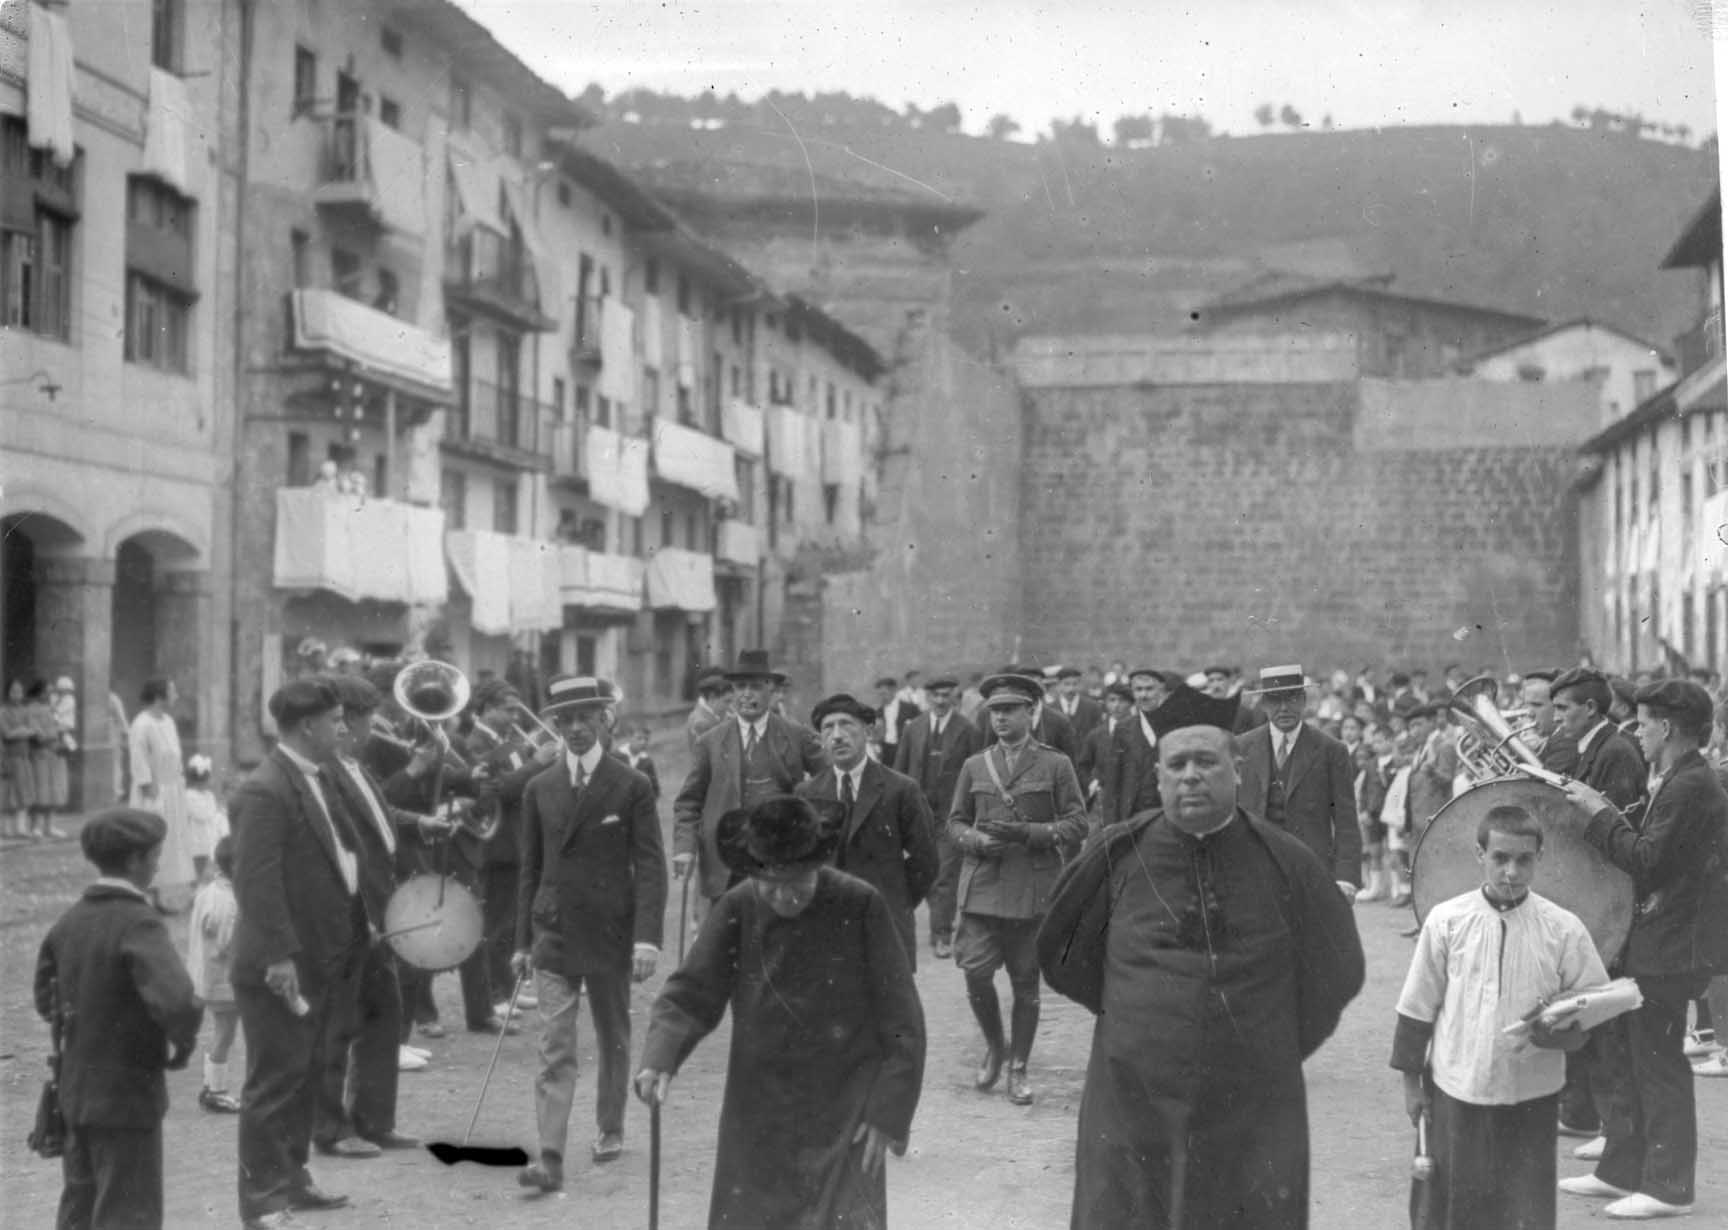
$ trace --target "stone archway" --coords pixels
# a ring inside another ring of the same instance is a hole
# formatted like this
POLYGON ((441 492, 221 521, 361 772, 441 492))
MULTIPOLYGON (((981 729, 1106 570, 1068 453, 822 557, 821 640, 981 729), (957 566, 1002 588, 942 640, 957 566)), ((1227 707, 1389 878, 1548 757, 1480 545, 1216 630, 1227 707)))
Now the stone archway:
POLYGON ((45 643, 55 627, 57 613, 52 608, 52 586, 63 569, 56 562, 74 557, 85 548, 86 539, 72 523, 44 511, 19 511, 0 516, 0 681, 46 675, 60 665, 51 645, 45 643), (42 609, 46 599, 51 609, 42 609))
POLYGON ((115 543, 113 589, 110 618, 111 688, 131 714, 137 710, 142 685, 153 676, 173 679, 180 696, 174 712, 180 726, 183 744, 192 745, 201 729, 200 712, 208 654, 210 581, 203 557, 197 547, 173 531, 153 527, 134 532, 115 543))

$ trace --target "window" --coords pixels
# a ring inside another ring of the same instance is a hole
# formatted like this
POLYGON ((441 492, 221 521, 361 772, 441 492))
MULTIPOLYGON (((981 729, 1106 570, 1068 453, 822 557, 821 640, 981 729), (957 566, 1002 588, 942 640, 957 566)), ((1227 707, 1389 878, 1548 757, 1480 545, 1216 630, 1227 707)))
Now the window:
POLYGON ((679 385, 676 390, 677 404, 677 416, 678 422, 687 426, 697 426, 691 390, 687 386, 679 385))
POLYGON ((734 457, 735 476, 739 494, 737 518, 746 522, 754 522, 756 518, 755 506, 756 502, 754 462, 741 457, 734 457))
POLYGON ((399 283, 396 275, 388 268, 380 267, 377 272, 378 290, 372 305, 380 311, 390 315, 396 315, 399 307, 399 283))
POLYGON ((445 515, 447 529, 462 529, 466 527, 466 475, 459 471, 446 469, 441 472, 440 495, 440 505, 445 515))
POLYGON ((291 275, 293 288, 302 289, 312 286, 310 259, 310 237, 307 232, 294 228, 290 234, 291 258, 291 275))
POLYGON ((166 371, 189 373, 188 343, 190 328, 191 300, 146 275, 132 272, 127 275, 125 360, 166 371))
POLYGON ((700 519, 697 513, 691 512, 686 515, 686 543, 688 548, 693 551, 703 550, 704 546, 699 537, 700 525, 700 519))
POLYGON ((1635 403, 1642 403, 1654 394, 1656 390, 1656 371, 1648 369, 1640 369, 1633 372, 1634 395, 1635 403))
POLYGON ((649 414, 658 414, 660 399, 659 373, 656 368, 649 366, 643 368, 642 394, 644 411, 649 414))
POLYGON ((608 267, 602 265, 599 270, 599 294, 601 298, 609 297, 611 293, 610 272, 608 267))
MULTIPOLYGON (((172 327, 163 321, 164 328, 183 326, 185 311, 197 294, 192 242, 195 233, 196 203, 154 178, 131 176, 127 181, 126 267, 130 273, 139 275, 150 286, 169 294, 170 302, 154 292, 135 296, 129 284, 126 293, 142 315, 134 318, 129 310, 129 327, 155 317, 152 308, 170 309, 176 320, 172 327)), ((136 339, 141 349, 127 356, 140 358, 160 352, 142 337, 136 339)), ((174 347, 170 353, 179 357, 175 370, 184 370, 184 347, 174 347)))
POLYGON ((599 395, 596 400, 595 422, 599 427, 608 428, 612 427, 612 404, 611 399, 604 395, 599 395))
POLYGON ((556 422, 561 422, 565 421, 566 383, 563 377, 554 377, 552 383, 552 405, 556 422))
POLYGON ((472 116, 471 89, 466 79, 453 73, 450 84, 450 125, 454 131, 467 131, 471 128, 472 116))
POLYGON ((742 396, 742 371, 738 365, 732 364, 729 370, 729 395, 736 399, 742 396))
POLYGON ((331 252, 331 266, 333 287, 338 293, 355 300, 363 300, 363 271, 360 258, 353 253, 339 248, 333 248, 331 252))
POLYGON ((730 328, 733 345, 738 346, 743 346, 743 314, 741 308, 733 307, 730 312, 730 328))
POLYGON ((663 509, 661 515, 660 536, 659 545, 663 547, 674 545, 675 520, 673 512, 669 509, 663 509))
POLYGON ((591 404, 591 391, 588 385, 578 384, 575 387, 573 407, 576 419, 580 422, 585 421, 588 417, 591 404))
POLYGON ((513 534, 517 533, 517 501, 518 485, 515 479, 495 479, 493 485, 493 528, 496 533, 513 534))
POLYGON ((371 491, 373 495, 379 498, 394 498, 389 488, 389 474, 387 456, 382 453, 374 454, 373 475, 371 491))
POLYGON ((152 0, 151 61, 154 67, 177 73, 180 68, 180 50, 184 20, 184 0, 152 0))
POLYGON ((0 229, 0 327, 23 329, 63 341, 70 341, 70 275, 72 223, 50 211, 38 209, 34 215, 34 232, 0 229))
POLYGON ((659 266, 657 260, 649 257, 644 264, 644 294, 652 296, 659 294, 659 266))
POLYGON ((310 445, 308 436, 301 432, 289 432, 287 438, 288 450, 286 476, 286 485, 290 487, 308 486, 312 480, 310 461, 310 445))
POLYGON ((560 181, 557 186, 557 199, 560 206, 566 208, 570 208, 572 204, 572 191, 568 182, 560 181))
POLYGON ((400 130, 401 124, 401 111, 400 104, 394 99, 381 95, 379 102, 379 119, 382 124, 394 130, 400 130))
POLYGON ((380 36, 381 46, 386 55, 394 59, 401 60, 403 53, 403 42, 401 33, 393 28, 386 26, 380 28, 380 36))
POLYGON ((513 113, 506 112, 502 118, 502 142, 505 153, 518 160, 522 157, 523 147, 523 131, 520 117, 513 113))
POLYGON ((837 397, 835 385, 831 381, 826 384, 825 410, 827 419, 834 420, 837 416, 837 397))
POLYGON ((315 110, 317 95, 317 58, 314 52, 304 46, 296 45, 294 53, 293 93, 291 119, 315 110))
POLYGON ((843 421, 849 423, 852 421, 852 395, 850 389, 843 392, 842 401, 842 407, 841 416, 843 421))
POLYGON ((680 315, 687 316, 691 315, 691 290, 689 281, 686 276, 680 275, 677 280, 677 310, 680 315))
POLYGON ((645 517, 640 517, 629 518, 631 534, 631 553, 638 558, 646 558, 645 529, 645 517))
POLYGON ((823 493, 826 524, 831 526, 836 524, 837 519, 840 488, 838 484, 824 484, 823 493))

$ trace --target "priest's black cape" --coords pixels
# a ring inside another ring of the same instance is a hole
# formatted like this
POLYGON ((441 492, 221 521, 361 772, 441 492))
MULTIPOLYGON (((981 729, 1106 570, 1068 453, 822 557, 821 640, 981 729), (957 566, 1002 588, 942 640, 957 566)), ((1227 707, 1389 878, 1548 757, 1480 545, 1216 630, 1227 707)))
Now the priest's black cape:
POLYGON ((1153 810, 1105 830, 1063 871, 1038 937, 1040 964, 1050 986, 1098 1015, 1079 1120, 1073 1230, 1301 1230, 1308 1225, 1308 1124, 1301 1064, 1328 1037, 1365 981, 1364 955, 1351 908, 1325 868, 1300 840, 1239 810, 1227 826, 1204 838, 1192 838, 1153 810))

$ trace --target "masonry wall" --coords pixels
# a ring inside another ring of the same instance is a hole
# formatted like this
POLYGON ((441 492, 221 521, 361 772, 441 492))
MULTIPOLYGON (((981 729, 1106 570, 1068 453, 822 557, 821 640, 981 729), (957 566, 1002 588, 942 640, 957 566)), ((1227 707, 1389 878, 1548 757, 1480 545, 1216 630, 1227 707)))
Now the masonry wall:
MULTIPOLYGON (((1409 432, 1417 447, 1401 447, 1385 432, 1360 423, 1360 385, 1343 382, 1296 385, 1211 385, 1033 390, 1026 392, 1021 541, 1025 586, 1024 656, 1045 661, 1133 660, 1190 670, 1217 658, 1249 665, 1299 659, 1310 669, 1394 663, 1434 666, 1454 660, 1506 670, 1574 660, 1578 648, 1575 455, 1566 441, 1505 447, 1491 427, 1454 433, 1449 447, 1437 447, 1419 423, 1409 432)), ((1446 413, 1442 398, 1411 398, 1410 414, 1446 413)))

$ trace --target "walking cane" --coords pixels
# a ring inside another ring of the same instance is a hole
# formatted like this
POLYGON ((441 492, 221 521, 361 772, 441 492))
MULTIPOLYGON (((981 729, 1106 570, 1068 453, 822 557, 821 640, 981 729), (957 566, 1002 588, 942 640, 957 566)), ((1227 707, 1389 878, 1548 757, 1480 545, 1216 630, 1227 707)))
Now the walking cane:
POLYGON ((480 1089, 473 1113, 462 1141, 464 1147, 468 1144, 479 1118, 486 1093, 500 1055, 503 1043, 508 1031, 508 1026, 516 1008, 518 998, 526 980, 524 975, 518 975, 506 1012, 503 1025, 499 1030, 493 1053, 480 1089))
POLYGON ((679 962, 681 966, 685 957, 687 939, 690 884, 690 875, 686 874, 682 881, 679 939, 679 962))
POLYGON ((657 1097, 650 1104, 650 1159, 649 1230, 658 1230, 661 1162, 661 1104, 657 1097))

